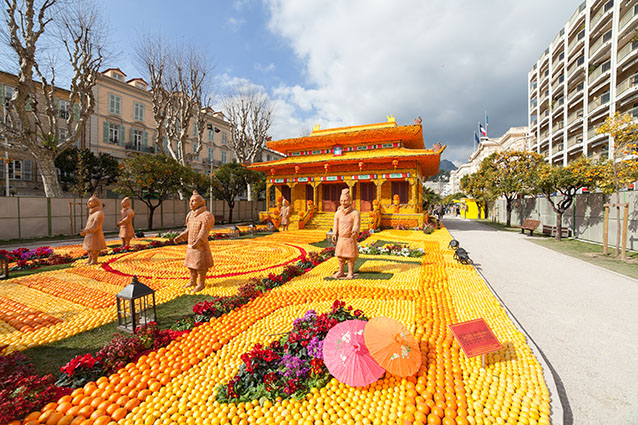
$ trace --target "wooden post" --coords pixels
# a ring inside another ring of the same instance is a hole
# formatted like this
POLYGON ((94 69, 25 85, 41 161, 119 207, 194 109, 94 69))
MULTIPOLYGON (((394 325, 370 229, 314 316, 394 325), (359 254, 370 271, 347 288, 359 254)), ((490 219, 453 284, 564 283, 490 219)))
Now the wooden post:
POLYGON ((608 255, 608 237, 609 215, 609 204, 605 204, 604 207, 604 217, 603 238, 603 253, 604 255, 608 255))
POLYGON ((621 259, 626 262, 627 256, 626 252, 627 246, 627 241, 628 221, 629 203, 623 203, 623 214, 624 214, 623 218, 622 241, 622 248, 621 259))

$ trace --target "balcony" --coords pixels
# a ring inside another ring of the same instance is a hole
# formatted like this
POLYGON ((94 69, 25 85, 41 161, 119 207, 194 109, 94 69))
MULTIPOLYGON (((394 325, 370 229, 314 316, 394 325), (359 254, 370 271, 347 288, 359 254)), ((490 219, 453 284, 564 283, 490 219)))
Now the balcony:
POLYGON ((584 68, 584 56, 582 56, 576 60, 573 64, 569 66, 567 73, 568 77, 568 80, 572 80, 570 79, 578 72, 584 68))
POLYGON ((583 140, 582 134, 578 134, 573 135, 567 139, 567 147, 568 149, 574 146, 581 144, 583 140))
POLYGON ((602 22, 603 17, 607 17, 611 15, 613 7, 614 0, 610 0, 590 19, 590 31, 593 32, 596 28, 599 23, 602 22))
POLYGON ((590 72, 588 80, 590 86, 592 86, 596 84, 598 79, 604 74, 608 76, 610 72, 611 68, 611 61, 607 61, 601 65, 591 72, 590 72))
POLYGON ((128 151, 140 152, 145 153, 155 153, 155 148, 153 147, 146 146, 142 146, 138 144, 132 143, 127 143, 124 148, 128 151))
POLYGON ((617 64, 619 67, 622 63, 629 55, 638 51, 638 41, 634 41, 629 43, 618 52, 617 59, 617 64))
POLYGON ((590 114, 598 108, 609 103, 610 99, 610 94, 611 93, 607 92, 599 96, 589 103, 588 108, 588 113, 590 114))
POLYGON ((535 127, 538 122, 537 116, 533 116, 529 118, 531 118, 530 124, 530 127, 535 127))
POLYGON ((539 138, 541 141, 541 143, 545 141, 549 136, 549 130, 547 130, 541 133, 539 138))
POLYGON ((564 53, 561 53, 556 60, 552 64, 551 70, 553 74, 554 73, 560 69, 563 66, 564 62, 564 53))
POLYGON ((568 55, 572 55, 571 54, 576 48, 581 46, 584 42, 585 34, 586 34, 585 29, 582 29, 577 35, 575 39, 570 42, 568 46, 568 55))
POLYGON ((568 100, 568 102, 570 102, 578 97, 583 94, 584 85, 585 84, 581 83, 573 90, 569 93, 568 100))
POLYGON ((560 31, 556 36, 552 42, 551 46, 553 51, 554 50, 555 50, 557 44, 563 39, 564 33, 564 28, 560 30, 560 31))
POLYGON ((633 119, 638 119, 638 106, 629 110, 620 112, 622 116, 623 115, 626 114, 630 115, 633 119))
POLYGON ((552 146, 552 155, 555 155, 562 152, 564 149, 564 145, 562 142, 552 146))
POLYGON ((569 115, 567 121, 567 126, 569 126, 571 125, 578 120, 582 120, 583 116, 583 111, 582 109, 580 110, 575 112, 569 115))
POLYGON ((544 157, 542 158, 547 158, 549 153, 548 150, 544 150, 546 151, 541 151, 540 154, 544 157))
POLYGON ((590 59, 596 57, 597 55, 602 49, 611 45, 612 34, 612 30, 610 30, 604 34, 593 43, 590 47, 590 59))
MULTIPOLYGON (((552 128, 552 132, 555 133, 559 132, 560 131, 564 128, 564 123, 562 120, 554 123, 554 125, 552 128)), ((553 135, 555 135, 554 133, 553 135)))
POLYGON ((554 94, 563 83, 564 81, 564 77, 562 74, 561 77, 560 76, 557 82, 552 85, 552 91, 554 94))
POLYGON ((636 87, 638 87, 638 72, 617 85, 616 92, 616 97, 618 101, 620 98, 630 93, 634 93, 636 91, 636 87))
POLYGON ((548 119, 550 114, 549 109, 547 109, 541 114, 540 119, 541 126, 547 119, 548 119))
POLYGON ((583 12, 586 8, 586 2, 583 2, 573 14, 568 23, 568 30, 571 30, 572 27, 578 20, 583 14, 583 12))
POLYGON ((621 18, 619 22, 619 35, 621 35, 624 31, 629 23, 638 15, 638 4, 636 4, 623 16, 621 18))
POLYGON ((600 126, 601 125, 595 125, 597 126, 593 126, 588 129, 587 138, 589 142, 602 138, 606 136, 605 134, 598 134, 597 131, 600 126))
POLYGON ((541 106, 549 96, 549 90, 547 90, 541 94, 540 101, 541 106))

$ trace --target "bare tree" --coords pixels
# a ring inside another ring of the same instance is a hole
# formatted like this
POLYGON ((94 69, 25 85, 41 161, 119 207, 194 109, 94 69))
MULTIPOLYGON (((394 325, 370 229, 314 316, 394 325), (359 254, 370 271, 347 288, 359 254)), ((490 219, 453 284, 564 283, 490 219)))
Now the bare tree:
MULTIPOLYGON (((241 88, 223 100, 224 113, 230 123, 230 146, 240 163, 250 164, 254 162, 258 153, 264 148, 265 142, 269 139, 268 132, 272 123, 273 107, 267 94, 251 86, 241 88)), ((252 200, 252 184, 247 185, 248 200, 252 200)))
POLYGON ((95 102, 93 91, 103 59, 106 41, 104 27, 97 10, 94 6, 81 2, 71 4, 67 1, 62 8, 59 0, 4 0, 5 7, 4 16, 7 40, 18 61, 18 82, 12 98, 8 100, 4 119, 0 129, 0 134, 8 140, 13 150, 30 152, 37 162, 47 197, 62 197, 62 190, 57 177, 54 161, 59 154, 73 145, 81 135, 85 124, 93 113, 95 102), (49 42, 60 42, 67 54, 72 73, 68 98, 68 110, 61 111, 55 85, 57 66, 39 59, 39 50, 45 39, 49 42), (58 119, 64 119, 66 132, 61 133, 58 129, 58 119), (34 82, 34 74, 40 80, 34 82))
POLYGON ((140 38, 135 50, 137 59, 150 84, 157 137, 155 142, 159 151, 172 157, 183 165, 187 165, 188 160, 201 151, 206 121, 206 107, 211 100, 209 95, 211 70, 203 52, 192 46, 178 46, 166 41, 161 35, 146 34, 140 38), (186 143, 190 133, 192 122, 196 123, 196 147, 190 152, 186 152, 186 143))

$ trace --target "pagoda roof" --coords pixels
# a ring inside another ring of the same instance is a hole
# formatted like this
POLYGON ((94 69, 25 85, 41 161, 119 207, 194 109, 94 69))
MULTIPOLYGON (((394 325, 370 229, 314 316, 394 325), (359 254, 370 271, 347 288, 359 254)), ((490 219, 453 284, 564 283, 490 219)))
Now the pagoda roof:
POLYGON ((266 145, 270 148, 284 153, 307 149, 329 148, 335 146, 348 146, 364 144, 400 141, 404 147, 415 149, 424 149, 424 143, 421 125, 396 126, 396 122, 383 123, 321 130, 316 129, 308 136, 266 142, 266 145))
POLYGON ((423 172, 430 175, 437 175, 439 165, 440 155, 446 147, 445 145, 438 150, 428 149, 410 149, 402 148, 376 149, 361 151, 344 152, 341 156, 335 156, 332 152, 324 154, 288 157, 273 161, 254 163, 247 167, 251 169, 266 172, 273 168, 279 170, 296 166, 324 164, 329 163, 333 165, 355 163, 362 161, 367 164, 387 164, 395 159, 399 160, 404 159, 415 160, 421 164, 423 172))

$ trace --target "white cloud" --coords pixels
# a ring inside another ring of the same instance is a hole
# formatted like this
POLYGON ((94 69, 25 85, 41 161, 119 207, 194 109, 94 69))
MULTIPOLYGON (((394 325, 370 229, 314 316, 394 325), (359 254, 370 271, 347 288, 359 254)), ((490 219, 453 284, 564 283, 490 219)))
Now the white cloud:
POLYGON ((449 145, 446 157, 464 162, 473 147, 473 131, 486 109, 490 112, 490 136, 502 135, 510 126, 525 125, 527 121, 526 90, 527 72, 579 4, 548 0, 524 3, 501 0, 486 2, 405 0, 394 2, 382 0, 358 0, 328 3, 317 0, 264 0, 270 9, 269 29, 287 40, 298 58, 305 64, 303 85, 277 87, 272 93, 282 111, 289 115, 276 124, 273 133, 276 138, 298 136, 299 130, 313 121, 332 125, 349 125, 384 121, 387 114, 394 114, 400 124, 411 124, 416 116, 422 116, 426 146, 438 141, 449 145))
POLYGON ((226 26, 233 32, 237 32, 245 22, 245 20, 241 18, 237 18, 231 17, 226 19, 226 26))
POLYGON ((265 66, 259 63, 256 63, 254 66, 255 70, 259 71, 260 72, 271 72, 275 70, 275 66, 274 63, 271 63, 265 66))

